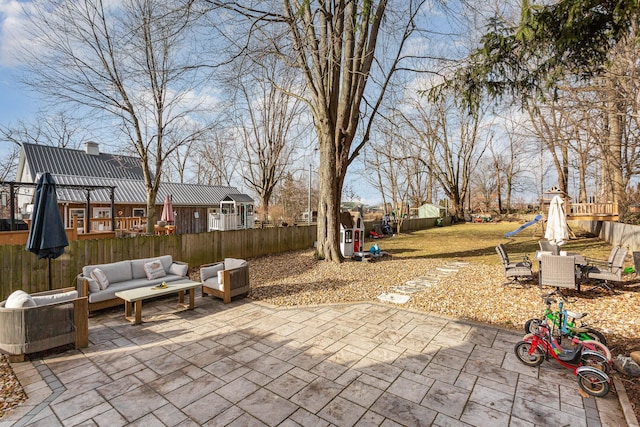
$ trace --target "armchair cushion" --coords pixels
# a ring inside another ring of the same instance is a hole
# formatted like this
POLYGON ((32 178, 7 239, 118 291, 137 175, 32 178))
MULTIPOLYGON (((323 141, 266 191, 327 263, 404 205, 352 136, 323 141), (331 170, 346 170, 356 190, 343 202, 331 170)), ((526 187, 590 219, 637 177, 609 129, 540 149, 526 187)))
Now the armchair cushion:
POLYGON ((14 308, 35 307, 36 303, 33 299, 29 294, 22 290, 17 290, 10 294, 5 303, 5 308, 14 308))
POLYGON ((73 290, 71 291, 54 294, 46 295, 38 295, 31 297, 37 306, 41 306, 50 304, 54 304, 67 301, 71 301, 77 298, 78 294, 77 290, 73 290))
POLYGON ((218 272, 222 272, 225 268, 224 263, 220 262, 210 266, 204 267, 200 269, 201 280, 204 282, 213 277, 218 277, 218 272))

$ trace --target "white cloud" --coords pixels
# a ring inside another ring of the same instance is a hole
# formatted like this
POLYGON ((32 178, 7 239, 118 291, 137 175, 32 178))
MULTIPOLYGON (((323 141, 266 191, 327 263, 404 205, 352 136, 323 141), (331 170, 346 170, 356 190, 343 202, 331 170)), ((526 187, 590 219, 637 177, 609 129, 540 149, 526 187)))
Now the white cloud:
POLYGON ((28 45, 30 41, 25 29, 26 17, 23 9, 30 7, 28 3, 22 2, 15 0, 0 0, 0 66, 11 67, 15 67, 21 64, 21 59, 20 51, 25 48, 25 44, 28 45))

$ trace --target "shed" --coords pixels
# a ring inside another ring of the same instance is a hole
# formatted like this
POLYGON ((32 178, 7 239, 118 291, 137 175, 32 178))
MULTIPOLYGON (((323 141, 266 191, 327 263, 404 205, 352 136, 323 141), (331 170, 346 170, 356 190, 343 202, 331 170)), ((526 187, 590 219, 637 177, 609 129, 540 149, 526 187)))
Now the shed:
POLYGON ((418 218, 442 218, 447 215, 447 211, 446 207, 441 206, 433 204, 424 204, 418 207, 418 218))

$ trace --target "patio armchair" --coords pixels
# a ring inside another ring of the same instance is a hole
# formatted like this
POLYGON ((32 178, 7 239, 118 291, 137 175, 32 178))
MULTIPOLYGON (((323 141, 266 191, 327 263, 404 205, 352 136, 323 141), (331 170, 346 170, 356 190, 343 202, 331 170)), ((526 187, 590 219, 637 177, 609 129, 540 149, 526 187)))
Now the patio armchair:
POLYGON ((541 254, 541 265, 539 281, 539 286, 542 287, 543 285, 555 287, 556 289, 565 288, 577 288, 580 292, 580 283, 575 279, 579 278, 579 271, 576 267, 576 261, 575 256, 565 256, 546 254, 541 254))
POLYGON ((69 344, 75 344, 75 348, 83 348, 88 346, 88 306, 86 297, 79 297, 75 288, 66 288, 57 290, 30 294, 20 291, 14 292, 7 300, 0 302, 0 351, 8 355, 11 362, 20 362, 24 360, 26 354, 35 353, 69 344), (16 296, 21 300, 16 305, 16 296))
POLYGON ((594 260, 588 260, 589 264, 583 268, 582 273, 584 278, 596 280, 596 285, 590 289, 593 289, 597 287, 602 287, 612 292, 615 292, 613 288, 609 285, 609 282, 622 282, 623 264, 628 252, 627 250, 619 247, 614 247, 611 251, 608 261, 605 263, 594 260))
POLYGON ((230 258, 225 258, 223 262, 201 265, 200 272, 200 278, 202 282, 202 296, 210 294, 223 299, 224 304, 230 303, 232 297, 249 293, 249 264, 246 260, 230 258))
POLYGON ((518 262, 514 262, 510 261, 507 251, 503 244, 500 244, 495 248, 501 260, 505 275, 511 281, 504 284, 505 285, 514 284, 526 280, 533 280, 532 264, 526 255, 524 256, 522 261, 518 262))

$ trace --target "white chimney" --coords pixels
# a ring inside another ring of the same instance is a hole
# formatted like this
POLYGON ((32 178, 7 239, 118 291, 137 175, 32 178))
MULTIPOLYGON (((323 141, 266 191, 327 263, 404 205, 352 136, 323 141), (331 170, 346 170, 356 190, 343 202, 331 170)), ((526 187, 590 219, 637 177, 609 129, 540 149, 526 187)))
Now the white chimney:
POLYGON ((85 150, 88 155, 95 155, 95 156, 99 155, 99 146, 97 142, 96 142, 89 141, 85 143, 85 150))

